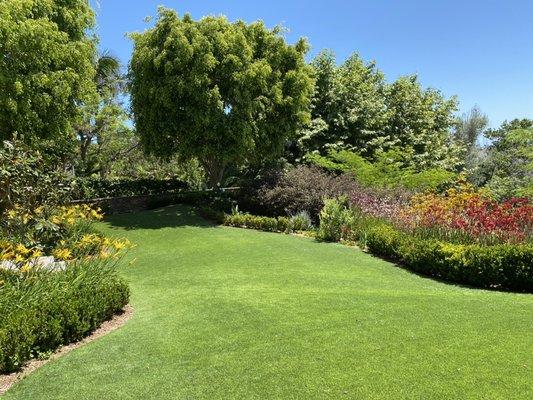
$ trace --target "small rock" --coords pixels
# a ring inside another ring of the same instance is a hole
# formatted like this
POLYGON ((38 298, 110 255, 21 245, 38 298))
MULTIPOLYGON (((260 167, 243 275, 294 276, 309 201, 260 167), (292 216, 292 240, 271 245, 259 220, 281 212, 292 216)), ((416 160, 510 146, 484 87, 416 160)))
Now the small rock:
POLYGON ((13 263, 15 262, 5 260, 5 261, 0 262, 0 268, 3 269, 8 270, 15 271, 19 269, 16 263, 13 263))

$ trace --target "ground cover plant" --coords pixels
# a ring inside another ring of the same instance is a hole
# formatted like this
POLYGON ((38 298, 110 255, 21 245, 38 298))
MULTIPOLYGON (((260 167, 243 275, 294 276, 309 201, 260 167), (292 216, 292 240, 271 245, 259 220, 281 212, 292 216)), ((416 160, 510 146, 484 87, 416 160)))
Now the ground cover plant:
POLYGON ((447 284, 417 275, 353 248, 302 237, 213 225, 197 217, 190 208, 172 207, 142 213, 112 216, 105 224, 105 232, 143 244, 131 250, 130 256, 138 259, 134 268, 125 267, 120 271, 130 283, 134 316, 123 328, 46 365, 16 385, 5 395, 5 399, 140 398, 306 398, 310 399, 339 398, 394 399, 402 398, 527 399, 531 390, 529 366, 533 363, 530 349, 533 345, 530 329, 533 319, 531 295, 480 290, 447 284))

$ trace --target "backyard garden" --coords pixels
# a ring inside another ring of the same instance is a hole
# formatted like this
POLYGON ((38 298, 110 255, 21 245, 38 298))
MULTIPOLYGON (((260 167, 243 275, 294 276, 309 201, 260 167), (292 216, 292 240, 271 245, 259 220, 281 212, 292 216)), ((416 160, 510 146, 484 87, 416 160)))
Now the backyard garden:
POLYGON ((113 53, 98 48, 94 11, 87 0, 7 0, 0 3, 0 337, 0 397, 8 399, 414 399, 529 399, 533 394, 533 119, 511 119, 492 129, 478 106, 459 116, 457 99, 422 85, 415 74, 389 81, 374 62, 365 62, 356 52, 340 64, 330 50, 308 59, 309 44, 303 38, 289 44, 281 27, 269 28, 262 22, 229 21, 226 17, 209 16, 198 19, 161 6, 145 31, 128 34, 134 48, 126 73, 113 53))

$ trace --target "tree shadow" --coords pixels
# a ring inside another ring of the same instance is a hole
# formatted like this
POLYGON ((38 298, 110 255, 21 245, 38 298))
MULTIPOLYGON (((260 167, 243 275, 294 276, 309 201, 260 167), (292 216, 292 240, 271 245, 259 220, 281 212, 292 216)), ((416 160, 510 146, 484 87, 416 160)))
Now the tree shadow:
POLYGON ((159 229, 173 227, 179 227, 188 226, 204 228, 211 228, 217 226, 199 216, 193 207, 184 205, 174 205, 157 209, 132 213, 111 215, 104 219, 110 228, 130 230, 141 229, 159 229))

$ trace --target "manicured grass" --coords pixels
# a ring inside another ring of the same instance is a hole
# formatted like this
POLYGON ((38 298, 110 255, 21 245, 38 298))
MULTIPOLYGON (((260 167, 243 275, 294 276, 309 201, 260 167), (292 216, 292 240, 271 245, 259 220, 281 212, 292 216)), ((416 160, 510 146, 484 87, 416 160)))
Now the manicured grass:
POLYGON ((453 286, 418 276, 356 250, 336 244, 317 243, 312 239, 232 228, 215 227, 198 218, 188 208, 172 207, 133 215, 116 216, 108 220, 105 229, 135 242, 138 246, 133 252, 138 262, 122 271, 131 283, 134 317, 126 326, 45 366, 15 386, 4 398, 13 399, 405 399, 527 399, 532 397, 533 365, 533 295, 495 292, 453 286))

